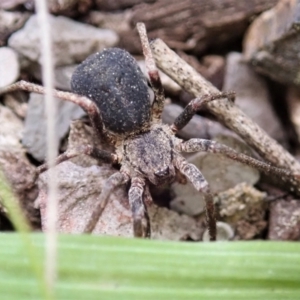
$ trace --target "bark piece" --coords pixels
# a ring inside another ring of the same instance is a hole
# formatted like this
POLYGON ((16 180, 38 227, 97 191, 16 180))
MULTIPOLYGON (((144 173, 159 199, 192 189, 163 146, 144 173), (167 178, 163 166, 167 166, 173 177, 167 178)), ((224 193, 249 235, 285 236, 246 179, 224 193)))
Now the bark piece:
MULTIPOLYGON (((136 22, 145 22, 150 38, 161 38, 171 47, 180 50, 192 50, 197 53, 204 50, 209 45, 222 44, 227 41, 241 36, 246 28, 248 23, 254 15, 272 7, 277 2, 273 0, 240 1, 228 0, 198 1, 188 0, 182 1, 180 0, 172 1, 172 5, 167 1, 159 0, 154 3, 149 4, 145 3, 134 7, 132 20, 132 24, 136 24, 136 22)), ((123 35, 121 38, 124 44, 128 45, 135 53, 134 48, 139 49, 138 40, 133 38, 133 36, 123 35)))
POLYGON ((141 3, 151 3, 156 1, 154 0, 96 0, 96 4, 99 9, 108 11, 123 10, 129 8, 141 3))
POLYGON ((263 13, 260 17, 255 20, 249 29, 244 41, 244 56, 254 67, 258 71, 269 76, 273 79, 282 83, 300 86, 300 72, 299 74, 300 64, 299 52, 300 44, 300 28, 299 24, 300 12, 300 2, 296 0, 281 0, 274 8, 263 13))

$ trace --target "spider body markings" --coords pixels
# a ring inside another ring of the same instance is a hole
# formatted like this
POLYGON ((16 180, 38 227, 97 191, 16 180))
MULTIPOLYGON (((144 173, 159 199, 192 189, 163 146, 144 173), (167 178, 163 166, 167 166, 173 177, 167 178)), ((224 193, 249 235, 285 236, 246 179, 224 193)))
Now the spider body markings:
MULTIPOLYGON (((146 80, 133 57, 126 51, 116 48, 108 49, 92 55, 79 65, 72 77, 71 83, 72 93, 53 90, 53 96, 78 104, 85 110, 89 117, 97 139, 106 139, 115 146, 116 152, 112 153, 97 148, 91 145, 84 145, 74 150, 69 150, 58 157, 56 163, 64 161, 83 153, 108 163, 117 163, 121 165, 120 170, 108 178, 106 183, 103 187, 96 206, 84 231, 91 232, 97 223, 109 199, 109 195, 117 186, 130 182, 128 197, 132 213, 134 234, 137 237, 150 237, 150 224, 145 201, 150 201, 149 184, 158 185, 168 183, 175 179, 175 174, 179 172, 186 176, 198 191, 203 193, 206 204, 207 223, 211 240, 216 240, 216 223, 214 211, 213 197, 209 189, 209 185, 199 170, 193 165, 187 162, 180 153, 203 151, 215 153, 221 153, 234 160, 247 164, 264 172, 280 176, 290 176, 289 171, 271 166, 248 156, 239 153, 228 147, 209 140, 199 139, 192 139, 186 142, 176 137, 176 132, 184 127, 198 110, 208 102, 226 97, 230 99, 234 99, 234 93, 222 93, 214 95, 208 95, 192 100, 171 126, 162 124, 161 115, 164 104, 164 93, 151 51, 144 24, 140 23, 137 26, 140 36, 151 86, 155 95, 153 103, 151 104, 146 80)), ((44 87, 23 81, 21 81, 0 90, 0 94, 20 89, 33 92, 44 94, 44 87)), ((37 175, 46 170, 48 166, 45 164, 37 168, 37 175)))

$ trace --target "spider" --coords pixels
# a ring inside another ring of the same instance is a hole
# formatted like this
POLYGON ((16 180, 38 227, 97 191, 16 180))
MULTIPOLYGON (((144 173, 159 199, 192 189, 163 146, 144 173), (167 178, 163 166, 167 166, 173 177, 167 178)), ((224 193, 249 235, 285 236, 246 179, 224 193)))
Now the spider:
MULTIPOLYGON (((182 152, 190 152, 205 151, 215 153, 221 153, 232 159, 249 165, 267 173, 271 172, 279 176, 290 174, 287 170, 277 168, 248 156, 241 154, 226 146, 210 140, 196 138, 184 141, 176 137, 176 133, 188 123, 196 112, 208 102, 217 100, 225 97, 234 101, 235 94, 231 92, 205 96, 191 101, 171 126, 162 124, 161 116, 165 101, 164 92, 151 50, 144 23, 138 23, 137 27, 140 37, 150 83, 155 96, 151 105, 147 81, 134 58, 127 51, 117 48, 106 49, 90 56, 78 66, 73 75, 71 81, 72 93, 54 90, 54 96, 74 103, 85 109, 95 133, 95 138, 107 141, 116 147, 114 154, 91 145, 84 145, 74 150, 69 150, 57 157, 57 164, 84 153, 104 162, 121 165, 120 170, 115 173, 108 178, 99 197, 99 201, 86 226, 84 232, 91 232, 99 219, 109 199, 110 193, 118 186, 130 182, 128 197, 133 219, 133 229, 135 237, 150 237, 150 224, 145 201, 151 199, 149 191, 149 185, 160 185, 169 183, 175 179, 177 174, 183 174, 194 186, 198 191, 203 193, 206 205, 206 217, 211 242, 216 240, 216 223, 213 199, 208 183, 198 169, 181 155, 182 152)), ((30 92, 45 94, 44 87, 24 81, 20 81, 0 90, 0 94, 20 89, 30 92)), ((37 175, 48 169, 47 163, 37 168, 37 175)))

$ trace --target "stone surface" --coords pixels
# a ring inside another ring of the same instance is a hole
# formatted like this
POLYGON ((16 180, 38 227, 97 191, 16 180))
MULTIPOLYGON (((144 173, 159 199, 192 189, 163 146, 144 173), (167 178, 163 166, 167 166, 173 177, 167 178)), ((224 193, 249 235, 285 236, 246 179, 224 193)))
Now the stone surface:
POLYGON ((0 88, 6 87, 10 84, 14 83, 19 76, 20 66, 19 68, 18 56, 16 52, 12 49, 8 47, 0 47, 0 88))
MULTIPOLYGON (((78 65, 70 65, 66 66, 56 67, 54 70, 54 87, 61 90, 67 91, 71 91, 71 77, 77 66, 78 65)), ((40 65, 35 64, 31 66, 30 71, 33 76, 37 79, 42 82, 42 69, 40 65)))
POLYGON ((270 218, 268 235, 268 239, 273 240, 300 240, 300 200, 288 200, 290 201, 282 200, 277 200, 271 204, 270 211, 270 218))
POLYGON ((250 62, 255 69, 277 81, 290 85, 295 85, 300 86, 300 75, 299 71, 300 61, 299 53, 300 41, 300 27, 299 25, 300 11, 299 1, 291 0, 279 0, 277 5, 259 16, 250 26, 247 33, 244 38, 243 52, 246 60, 250 62))
MULTIPOLYGON (((40 161, 44 160, 46 156, 47 147, 46 142, 46 129, 45 106, 44 96, 39 94, 31 93, 29 101, 28 112, 25 121, 25 127, 22 141, 23 145, 27 148, 28 152, 36 159, 40 161)), ((56 99, 57 103, 57 108, 56 127, 57 139, 60 140, 65 136, 68 131, 70 122, 71 120, 79 118, 85 114, 83 110, 78 106, 70 102, 56 99)))
POLYGON ((34 0, 1 0, 0 4, 0 8, 3 9, 12 9, 22 4, 26 6, 29 5, 33 5, 34 0))
MULTIPOLYGON (((108 177, 116 171, 109 166, 93 166, 85 168, 76 165, 68 161, 56 166, 56 177, 59 185, 58 192, 59 209, 58 216, 58 228, 59 232, 70 233, 82 233, 85 226, 90 217, 92 212, 96 205, 102 187, 108 177)), ((151 204, 148 207, 152 231, 152 238, 157 239, 180 240, 189 238, 195 240, 200 240, 203 233, 203 229, 193 218, 186 216, 181 216, 175 212, 151 204)), ((115 189, 111 195, 108 203, 92 234, 133 237, 132 221, 131 212, 129 207, 128 198, 125 185, 115 189)), ((47 206, 47 189, 46 185, 47 173, 40 175, 39 188, 39 195, 35 204, 41 208, 42 224, 44 230, 47 227, 45 218, 47 206)))
POLYGON ((17 198, 27 217, 32 226, 34 227, 38 226, 39 222, 38 214, 33 205, 33 202, 37 195, 37 187, 34 183, 35 167, 31 165, 26 155, 26 153, 20 142, 23 128, 22 122, 13 114, 11 110, 1 105, 0 106, 0 120, 1 124, 0 129, 0 167, 17 198))
POLYGON ((23 26, 24 23, 26 22, 30 15, 29 13, 13 12, 2 10, 1 7, 4 3, 2 2, 6 0, 2 0, 1 2, 0 0, 0 46, 5 45, 8 38, 11 34, 23 26))
POLYGON ((3 95, 3 104, 7 107, 11 109, 19 118, 23 120, 26 117, 27 113, 28 104, 27 102, 28 98, 26 94, 24 92, 20 91, 15 93, 10 93, 3 95))
POLYGON ((280 123, 273 109, 270 101, 270 97, 267 86, 263 78, 256 73, 254 71, 249 65, 244 62, 242 54, 237 52, 232 52, 227 55, 227 60, 224 83, 223 90, 227 91, 234 90, 236 93, 236 97, 235 104, 250 117, 273 138, 281 142, 284 142, 284 133, 280 123))
MULTIPOLYGON (((250 185, 254 184, 258 181, 260 176, 258 171, 243 164, 227 158, 220 154, 204 153, 196 153, 187 160, 197 166, 210 185, 211 191, 213 193, 218 193, 234 187, 241 182, 246 182, 250 185)), ((197 215, 204 211, 205 204, 203 196, 194 188, 192 184, 188 183, 185 185, 175 182, 172 186, 172 192, 175 196, 170 205, 174 210, 185 213, 189 215, 197 215)), ((240 141, 232 137, 226 136, 219 136, 216 140, 221 143, 231 147, 237 151, 250 155, 250 148, 240 141)))
MULTIPOLYGON (((50 19, 50 23, 52 35, 54 62, 54 66, 61 66, 74 64, 82 62, 86 57, 95 52, 100 51, 107 47, 114 47, 118 41, 118 37, 116 33, 110 30, 96 28, 92 26, 77 22, 62 16, 57 17, 51 16, 50 19)), ((9 46, 13 48, 30 62, 36 62, 41 63, 40 27, 36 15, 32 15, 26 23, 24 27, 12 35, 9 39, 9 46)))
POLYGON ((233 188, 218 194, 214 200, 219 209, 220 216, 226 223, 230 224, 235 231, 235 239, 249 240, 260 236, 267 225, 265 218, 267 207, 265 200, 266 194, 257 190, 248 184, 242 183, 233 188))
MULTIPOLYGON (((227 241, 232 240, 234 236, 234 232, 231 226, 228 224, 224 222, 220 222, 220 221, 216 223, 217 227, 217 231, 216 240, 219 241, 227 241)), ((204 232, 202 239, 203 241, 207 242, 210 240, 208 228, 204 232)))

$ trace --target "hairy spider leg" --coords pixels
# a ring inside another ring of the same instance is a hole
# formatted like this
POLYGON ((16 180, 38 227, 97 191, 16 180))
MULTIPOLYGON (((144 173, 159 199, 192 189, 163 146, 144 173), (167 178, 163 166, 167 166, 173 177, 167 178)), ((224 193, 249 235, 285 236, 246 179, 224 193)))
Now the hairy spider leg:
POLYGON ((181 173, 185 175, 194 186, 196 190, 203 193, 205 202, 206 212, 207 225, 209 233, 210 241, 216 241, 216 233, 217 231, 216 226, 215 207, 214 209, 213 197, 210 191, 209 185, 205 178, 195 165, 189 163, 182 157, 178 155, 175 159, 175 164, 177 168, 181 173))
POLYGON ((145 59, 146 68, 148 72, 149 80, 155 96, 152 106, 151 114, 153 119, 160 120, 164 105, 165 100, 164 91, 159 74, 158 70, 155 63, 147 35, 146 28, 144 23, 137 23, 137 28, 140 38, 143 52, 145 59))
MULTIPOLYGON (((102 120, 98 109, 94 102, 89 99, 89 98, 72 93, 68 92, 60 91, 53 89, 53 96, 57 98, 71 102, 78 105, 86 112, 90 119, 96 134, 100 137, 104 137, 102 120)), ((4 88, 0 89, 0 95, 2 94, 19 90, 41 94, 45 94, 45 88, 42 86, 21 80, 4 88)))
POLYGON ((104 184, 100 195, 96 205, 83 232, 86 233, 91 233, 94 229, 106 206, 108 202, 109 198, 110 195, 115 188, 123 184, 127 183, 130 179, 129 175, 125 173, 120 171, 110 176, 104 184))
POLYGON ((131 181, 131 186, 128 193, 129 197, 129 203, 131 208, 133 219, 133 224, 134 236, 144 238, 150 238, 150 222, 149 217, 146 206, 145 206, 143 194, 144 194, 145 180, 138 177, 134 177, 131 181))
POLYGON ((259 170, 266 174, 273 174, 277 176, 284 177, 290 177, 294 175, 291 172, 285 169, 274 167, 267 163, 260 161, 249 156, 238 152, 231 148, 227 146, 211 140, 193 138, 187 141, 179 143, 177 146, 179 151, 186 152, 196 152, 200 151, 212 153, 218 153, 223 155, 235 161, 237 161, 250 166, 259 170))
POLYGON ((173 124, 171 126, 172 131, 175 133, 180 130, 187 125, 192 118, 203 106, 209 102, 220 99, 224 98, 228 98, 230 101, 234 101, 235 97, 235 93, 233 92, 221 92, 223 93, 219 93, 210 95, 206 95, 202 97, 193 99, 189 103, 182 112, 175 120, 173 124))

